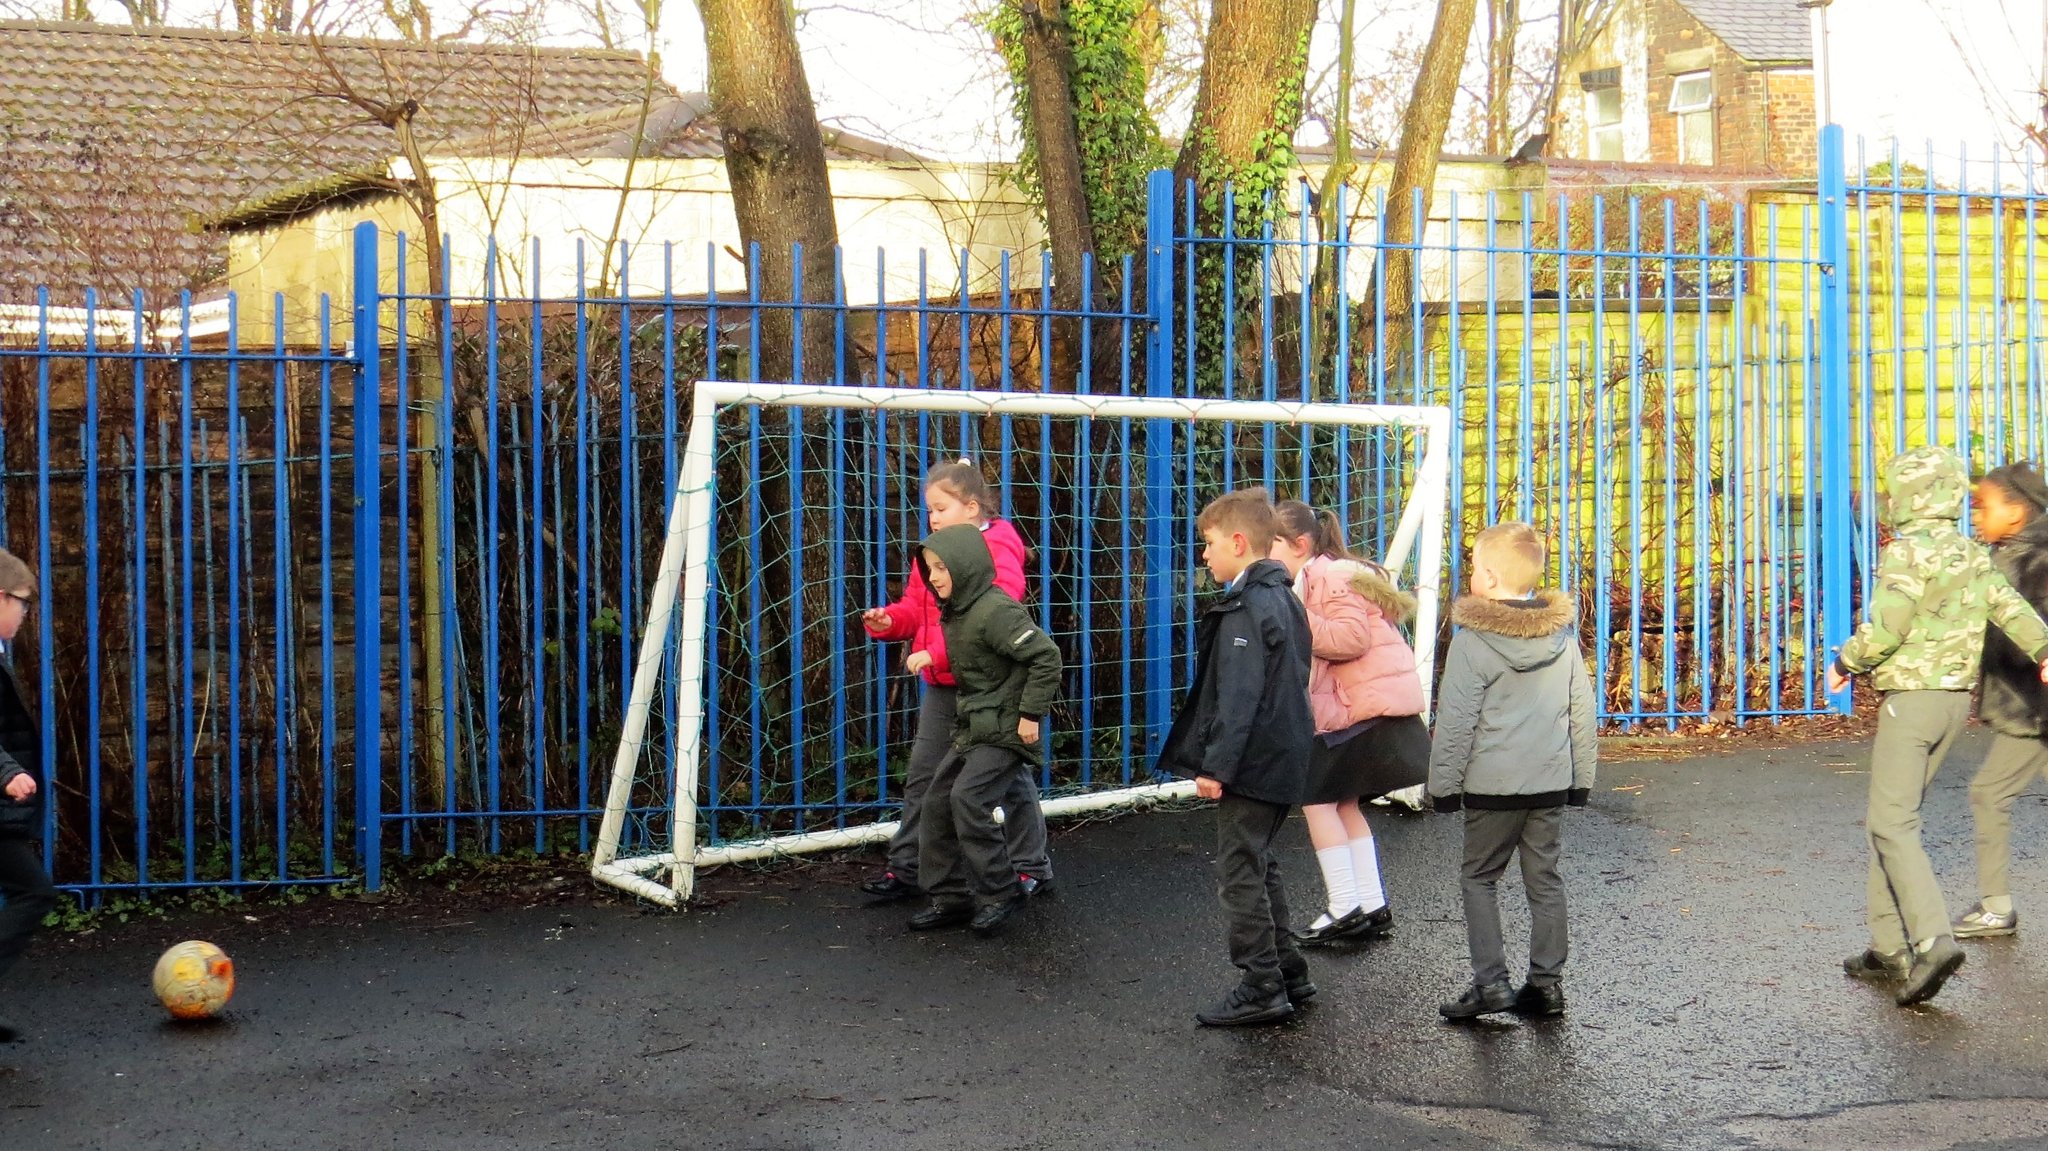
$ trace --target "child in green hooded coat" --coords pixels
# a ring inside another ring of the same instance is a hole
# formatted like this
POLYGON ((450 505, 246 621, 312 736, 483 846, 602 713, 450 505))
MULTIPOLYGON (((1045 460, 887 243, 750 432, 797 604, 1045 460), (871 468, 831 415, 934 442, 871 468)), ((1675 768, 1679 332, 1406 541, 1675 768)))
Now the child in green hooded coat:
POLYGON ((1017 601, 995 585, 995 566, 985 539, 975 526, 962 524, 940 529, 924 541, 920 561, 927 582, 940 604, 941 623, 958 695, 952 746, 931 780, 921 832, 918 873, 932 902, 910 920, 911 930, 927 930, 967 923, 977 935, 993 935, 1026 901, 994 811, 1019 776, 1037 767, 1041 754, 1040 721, 1051 707, 1060 686, 1063 664, 1058 648, 1017 601))

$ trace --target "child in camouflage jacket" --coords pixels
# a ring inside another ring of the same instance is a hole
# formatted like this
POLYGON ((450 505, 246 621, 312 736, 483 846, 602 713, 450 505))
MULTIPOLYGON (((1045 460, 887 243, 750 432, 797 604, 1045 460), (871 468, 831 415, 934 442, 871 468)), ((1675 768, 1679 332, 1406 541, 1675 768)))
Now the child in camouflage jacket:
POLYGON ((1984 549, 1959 531, 1959 516, 1971 489, 1962 460, 1946 449, 1922 448, 1898 456, 1885 470, 1885 519, 1895 535, 1881 557, 1867 620, 1840 649, 1828 673, 1829 691, 1840 691, 1850 676, 1868 673, 1884 700, 1871 755, 1867 828, 1872 853, 1867 897, 1872 946, 1844 963, 1852 977, 1901 982, 1894 995, 1901 1007, 1931 999, 1964 960, 1952 936, 1946 905, 1920 835, 1922 800, 1968 716, 1988 622, 1994 623, 2037 663, 2048 656, 2048 625, 1994 567, 1984 549))

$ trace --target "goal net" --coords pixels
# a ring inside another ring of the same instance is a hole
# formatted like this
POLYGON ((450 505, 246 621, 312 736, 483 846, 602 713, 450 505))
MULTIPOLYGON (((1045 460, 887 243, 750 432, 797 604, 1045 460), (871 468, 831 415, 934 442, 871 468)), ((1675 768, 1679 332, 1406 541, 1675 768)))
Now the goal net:
POLYGON ((1028 544, 1026 606, 1063 650, 1062 697, 1043 725, 1045 813, 1051 816, 1193 794, 1191 784, 1156 775, 1152 762, 1194 666, 1193 627, 1213 586, 1201 564, 1195 513, 1221 492, 1252 484, 1338 512, 1352 547, 1388 567, 1419 599, 1413 633, 1426 693, 1433 669, 1446 536, 1451 420, 1447 408, 699 382, 593 857, 596 880, 670 906, 690 897, 698 867, 883 841, 891 835, 921 694, 918 679, 904 670, 905 645, 871 640, 859 613, 901 597, 915 547, 927 532, 921 479, 932 466, 965 456, 981 466, 1000 507, 1028 544))

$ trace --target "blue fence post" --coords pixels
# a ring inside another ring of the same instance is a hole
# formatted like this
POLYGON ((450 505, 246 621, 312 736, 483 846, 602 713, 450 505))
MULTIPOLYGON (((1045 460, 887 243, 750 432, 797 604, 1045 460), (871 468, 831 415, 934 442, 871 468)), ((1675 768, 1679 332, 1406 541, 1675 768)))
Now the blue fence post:
POLYGON ((356 364, 353 418, 354 524, 354 723, 356 843, 365 889, 375 891, 381 887, 381 554, 381 356, 379 322, 379 236, 376 224, 363 221, 354 231, 353 348, 356 364))
MULTIPOLYGON (((1145 430, 1145 627, 1144 722, 1148 757, 1159 752, 1171 716, 1174 545, 1172 425, 1166 420, 1147 420, 1145 430)), ((1146 259, 1146 396, 1164 398, 1173 395, 1173 275, 1174 175, 1169 170, 1154 170, 1148 180, 1146 259)))
MULTIPOLYGON (((1843 129, 1832 123, 1822 128, 1819 151, 1820 357, 1820 489, 1822 493, 1820 600, 1823 656, 1827 659, 1852 633, 1851 561, 1855 545, 1851 507, 1852 416, 1849 369, 1847 194, 1843 129)), ((1829 702, 1837 712, 1848 713, 1852 704, 1847 690, 1830 695, 1829 702)))

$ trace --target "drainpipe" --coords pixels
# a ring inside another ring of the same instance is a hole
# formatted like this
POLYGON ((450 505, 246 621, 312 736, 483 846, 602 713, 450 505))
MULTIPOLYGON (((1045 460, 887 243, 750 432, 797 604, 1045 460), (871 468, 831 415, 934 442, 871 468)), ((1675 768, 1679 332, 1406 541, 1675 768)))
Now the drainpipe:
POLYGON ((1818 126, 1823 127, 1833 123, 1831 104, 1831 72, 1828 37, 1827 10, 1834 0, 1800 0, 1801 6, 1809 11, 1812 31, 1816 97, 1818 101, 1818 126))

